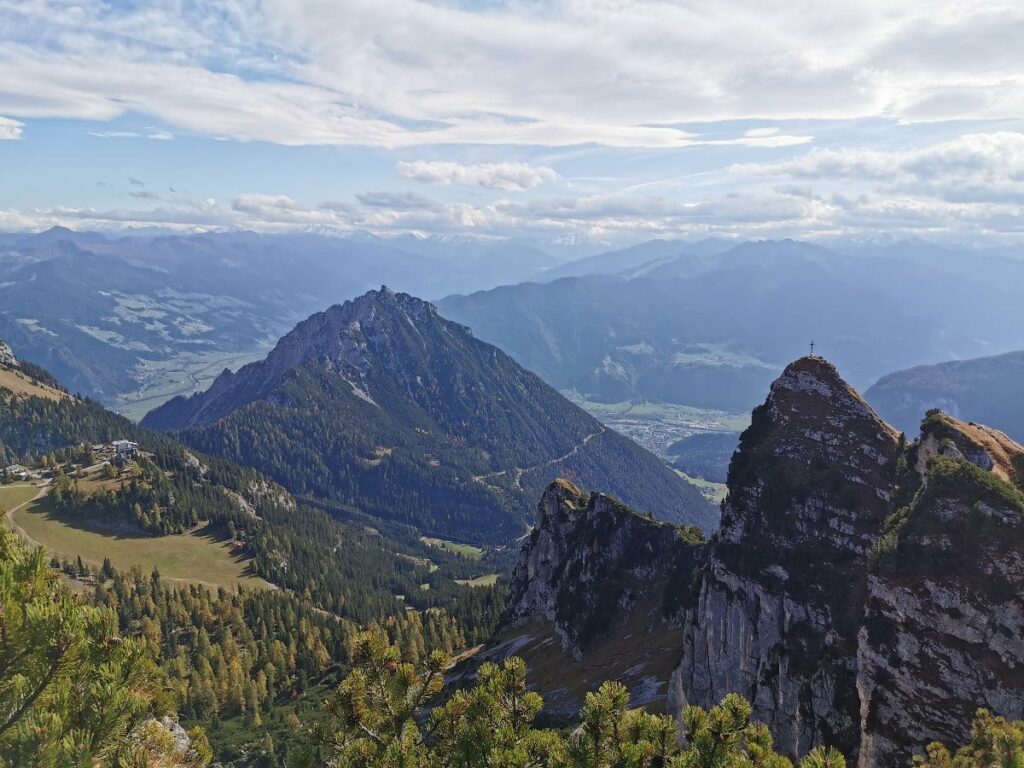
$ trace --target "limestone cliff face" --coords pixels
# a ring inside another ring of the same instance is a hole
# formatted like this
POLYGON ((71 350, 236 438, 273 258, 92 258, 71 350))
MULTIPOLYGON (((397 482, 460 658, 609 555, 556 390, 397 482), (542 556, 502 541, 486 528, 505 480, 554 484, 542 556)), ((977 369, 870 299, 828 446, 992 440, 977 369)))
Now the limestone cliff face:
POLYGON ((711 705, 728 692, 739 692, 753 701, 755 717, 768 723, 781 749, 796 756, 821 743, 834 744, 864 768, 904 764, 930 741, 965 742, 975 709, 982 705, 1011 718, 1024 716, 1024 497, 1019 484, 1024 474, 1024 450, 1000 432, 933 413, 925 420, 920 438, 908 447, 822 359, 804 358, 788 367, 754 417, 732 462, 721 528, 712 543, 696 606, 686 616, 682 661, 673 679, 674 706, 711 705))
POLYGON ((677 660, 668 688, 667 709, 678 714, 687 705, 714 706, 728 693, 741 693, 753 703, 755 718, 769 725, 778 748, 796 758, 822 743, 835 746, 860 768, 905 765, 930 742, 965 743, 977 707, 1019 720, 1024 712, 1024 449, 1000 432, 930 411, 918 439, 910 444, 882 420, 824 359, 805 357, 791 364, 773 385, 765 403, 758 407, 731 463, 720 529, 707 545, 681 549, 668 534, 671 529, 632 514, 622 514, 612 500, 561 484, 545 494, 538 522, 517 568, 510 613, 512 623, 540 619, 553 624, 565 650, 590 664, 602 646, 617 646, 626 654, 640 595, 659 593, 663 622, 680 627, 679 646, 663 654, 677 660), (587 629, 596 616, 602 619, 597 634, 587 629))
POLYGON ((937 414, 928 418, 915 452, 922 485, 911 503, 893 514, 871 567, 864 625, 860 632, 857 659, 861 714, 861 766, 891 765, 904 761, 908 752, 936 739, 955 744, 966 742, 975 708, 982 706, 1011 719, 1024 718, 1024 497, 1018 484, 1024 469, 1024 450, 999 432, 937 414))
POLYGON ((790 365, 773 385, 767 401, 757 409, 729 469, 729 495, 723 505, 722 523, 703 577, 698 603, 686 618, 683 658, 674 680, 677 709, 687 704, 711 706, 729 692, 740 692, 754 704, 754 716, 770 725, 780 749, 798 755, 823 742, 854 752, 859 741, 859 704, 855 687, 857 639, 867 587, 866 558, 889 511, 900 438, 839 376, 834 367, 820 358, 803 358, 790 365))
POLYGON ((627 687, 634 705, 665 712, 669 680, 681 656, 681 617, 695 594, 693 588, 705 545, 698 529, 674 526, 637 513, 607 495, 584 492, 566 480, 557 480, 543 494, 534 528, 524 545, 513 576, 506 620, 494 644, 480 655, 480 660, 495 660, 516 654, 527 662, 529 680, 544 697, 546 716, 571 719, 579 712, 585 694, 607 680, 617 680, 627 687))
POLYGON ((523 550, 513 575, 506 624, 513 626, 540 619, 551 622, 564 650, 580 661, 591 644, 602 636, 611 625, 654 597, 666 619, 674 604, 662 601, 667 585, 675 579, 692 577, 701 549, 699 532, 659 522, 637 513, 604 494, 587 494, 566 480, 557 480, 546 490, 539 505, 537 522, 523 550))

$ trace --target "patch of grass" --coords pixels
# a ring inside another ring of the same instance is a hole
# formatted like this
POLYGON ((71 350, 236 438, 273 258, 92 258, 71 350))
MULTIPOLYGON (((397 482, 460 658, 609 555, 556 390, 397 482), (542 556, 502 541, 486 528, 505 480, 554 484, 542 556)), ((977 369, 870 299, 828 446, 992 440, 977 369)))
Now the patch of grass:
POLYGON ((454 542, 437 538, 427 537, 420 537, 420 541, 429 546, 445 550, 462 556, 470 559, 477 560, 481 559, 485 553, 484 549, 476 546, 454 542))
POLYGON ((28 484, 20 483, 4 486, 0 486, 0 513, 5 513, 9 510, 33 498, 39 491, 38 487, 28 484))
POLYGON ((79 556, 90 565, 100 566, 106 556, 117 570, 127 570, 136 565, 148 574, 155 566, 164 578, 230 588, 240 585, 261 588, 270 587, 264 580, 249 575, 250 559, 233 555, 230 546, 198 531, 192 534, 172 535, 156 537, 86 528, 55 517, 48 499, 44 498, 15 513, 15 521, 29 537, 38 542, 52 555, 72 560, 79 556))
POLYGON ((457 579, 456 583, 463 586, 478 587, 487 587, 492 586, 497 583, 498 577, 497 573, 490 573, 471 579, 457 579))
POLYGON ((942 496, 960 499, 968 503, 980 501, 997 506, 1009 507, 1024 515, 1024 492, 1008 482, 1002 480, 994 474, 982 469, 967 461, 940 456, 930 458, 928 465, 929 482, 926 488, 926 497, 931 498, 942 496))
POLYGON ((67 394, 46 384, 38 379, 34 379, 19 371, 6 368, 0 368, 0 388, 9 390, 16 395, 25 397, 34 396, 58 401, 68 396, 67 394))
POLYGON ((103 468, 96 470, 81 478, 75 478, 78 489, 90 497, 101 490, 114 491, 120 488, 122 483, 129 483, 134 478, 138 478, 141 474, 137 466, 133 466, 130 470, 114 478, 108 478, 103 468))

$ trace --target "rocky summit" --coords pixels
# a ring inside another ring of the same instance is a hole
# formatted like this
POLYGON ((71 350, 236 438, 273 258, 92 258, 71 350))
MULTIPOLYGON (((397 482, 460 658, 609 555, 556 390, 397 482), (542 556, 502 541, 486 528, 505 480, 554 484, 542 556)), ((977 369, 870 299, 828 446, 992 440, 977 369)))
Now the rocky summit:
POLYGON ((867 585, 867 555, 891 509, 893 473, 898 462, 899 438, 825 360, 807 357, 792 363, 772 386, 766 402, 758 407, 731 463, 722 523, 701 584, 699 602, 686 618, 683 659, 675 680, 679 706, 716 704, 726 692, 742 692, 754 705, 756 716, 770 725, 781 747, 793 754, 804 754, 815 743, 829 743, 849 751, 857 742, 859 730, 856 673, 857 642, 867 585))
POLYGON ((968 740, 971 717, 979 706, 1011 718, 1024 717, 1024 547, 1024 449, 998 431, 930 411, 913 443, 883 421, 824 358, 804 357, 788 366, 756 410, 731 462, 720 528, 706 545, 630 511, 610 498, 586 495, 566 484, 545 493, 537 527, 526 544, 514 577, 507 629, 529 626, 536 637, 548 630, 574 662, 585 667, 608 647, 620 648, 661 627, 676 642, 642 659, 648 669, 673 668, 663 706, 680 716, 685 705, 712 706, 732 692, 751 700, 755 718, 768 724, 779 750, 796 757, 821 744, 835 746, 862 767, 902 765, 934 739, 956 744, 968 740))

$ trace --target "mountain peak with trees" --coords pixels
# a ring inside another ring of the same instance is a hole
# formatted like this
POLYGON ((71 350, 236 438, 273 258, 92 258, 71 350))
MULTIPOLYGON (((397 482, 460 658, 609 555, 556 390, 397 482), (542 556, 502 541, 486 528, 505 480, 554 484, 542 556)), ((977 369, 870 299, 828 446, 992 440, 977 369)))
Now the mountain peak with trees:
POLYGON ((476 339, 468 328, 444 319, 431 303, 383 288, 311 316, 282 338, 266 359, 220 376, 206 392, 173 400, 149 414, 142 424, 175 432, 194 448, 257 467, 296 494, 417 526, 427 533, 476 541, 507 542, 524 532, 535 500, 551 480, 560 476, 612 493, 638 508, 671 521, 713 527, 717 514, 699 491, 648 452, 604 426, 495 347, 476 339))

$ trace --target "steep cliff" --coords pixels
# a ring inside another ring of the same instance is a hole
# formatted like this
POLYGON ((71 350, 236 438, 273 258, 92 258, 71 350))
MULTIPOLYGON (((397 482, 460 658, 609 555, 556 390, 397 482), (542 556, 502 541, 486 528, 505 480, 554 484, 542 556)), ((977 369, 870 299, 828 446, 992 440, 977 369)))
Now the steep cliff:
POLYGON ((873 553, 864 625, 860 633, 857 659, 861 714, 861 766, 891 765, 905 760, 908 751, 935 739, 953 743, 968 740, 970 719, 981 705, 1012 719, 1024 718, 1024 497, 1019 483, 1024 474, 1024 450, 1000 432, 933 413, 924 421, 920 442, 911 451, 921 484, 911 503, 894 511, 873 553))
POLYGON ((866 557, 889 511, 900 438, 840 377, 833 366, 820 358, 803 358, 790 365, 773 385, 765 403, 757 408, 729 468, 729 495, 723 505, 722 522, 704 573, 698 603, 686 618, 683 659, 673 681, 676 708, 689 704, 711 706, 729 692, 740 692, 753 703, 755 717, 769 724, 781 749, 799 755, 820 742, 835 745, 850 753, 859 741, 859 705, 855 685, 857 640, 867 588, 866 557))
POLYGON ((584 694, 606 679, 618 679, 630 689, 633 703, 664 710, 669 678, 679 659, 681 644, 681 617, 695 593, 690 592, 706 547, 698 529, 662 523, 632 510, 607 495, 585 493, 567 480, 557 480, 543 493, 534 528, 525 543, 511 581, 507 615, 498 639, 481 658, 523 657, 528 664, 530 680, 540 686, 548 715, 572 716, 578 711, 584 694))
MULTIPOLYGON (((586 495, 564 483, 549 490, 516 572, 509 622, 547 625, 574 662, 593 665, 606 647, 628 656, 631 641, 647 669, 679 659, 668 686, 666 708, 678 714, 688 704, 712 706, 729 693, 740 693, 753 703, 755 718, 768 724, 779 750, 796 757, 823 743, 837 747, 862 768, 905 765, 930 742, 966 743, 975 709, 982 706, 1009 718, 1024 718, 1024 449, 1001 432, 932 411, 924 418, 920 437, 911 443, 885 423, 824 359, 809 356, 788 366, 752 419, 731 462, 720 528, 708 544, 682 547, 668 535, 671 528, 621 510, 612 499, 586 495), (641 647, 636 638, 679 625, 678 647, 641 647), (640 609, 653 594, 662 611, 656 616, 640 609), (646 617, 645 633, 636 632, 638 614, 646 617)), ((538 665, 541 690, 552 687, 551 669, 538 665)), ((614 677, 627 662, 619 658, 614 677)))

